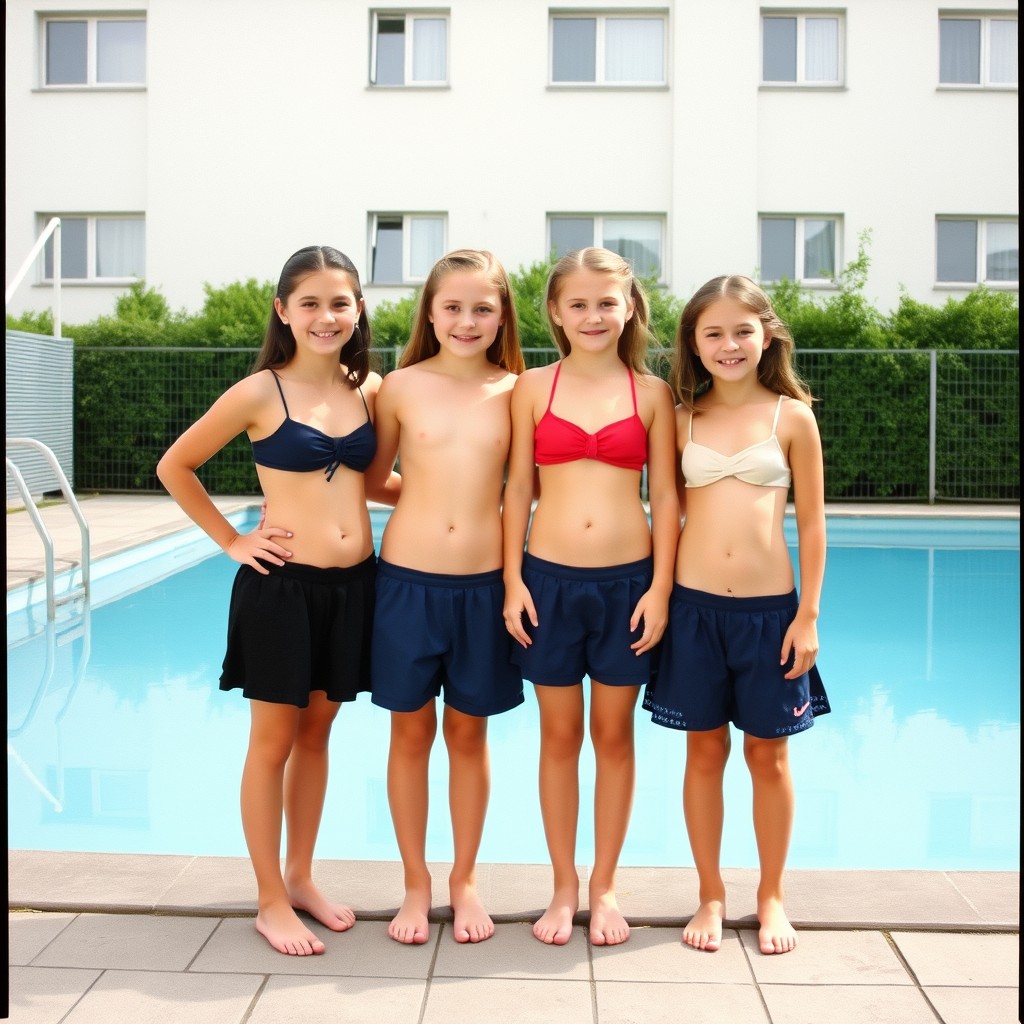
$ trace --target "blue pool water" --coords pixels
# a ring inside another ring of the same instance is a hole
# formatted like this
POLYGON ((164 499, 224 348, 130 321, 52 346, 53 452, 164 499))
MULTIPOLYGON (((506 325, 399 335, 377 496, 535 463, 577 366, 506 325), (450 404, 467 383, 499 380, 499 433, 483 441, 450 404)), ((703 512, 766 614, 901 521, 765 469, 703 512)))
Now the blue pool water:
MULTIPOLYGON (((835 517, 829 521, 829 552, 820 628, 820 666, 834 711, 789 744, 797 794, 797 817, 789 863, 793 868, 1019 869, 1019 521, 835 517)), ((247 740, 248 710, 244 698, 217 690, 229 588, 236 567, 196 532, 97 563, 91 610, 83 621, 70 617, 47 629, 43 610, 12 593, 8 602, 8 755, 10 847, 28 849, 245 856, 238 812, 238 783, 247 740)), ((333 733, 331 779, 318 856, 335 858, 398 860, 386 799, 388 715, 365 698, 343 707, 333 733)), ((539 754, 536 704, 528 687, 527 704, 490 722, 494 788, 480 859, 487 862, 547 863, 534 778, 539 754)), ((680 807, 685 736, 657 726, 637 709, 637 798, 622 863, 632 865, 691 865, 680 807)), ((750 784, 737 743, 727 772, 724 865, 755 868, 757 861, 750 821, 750 784)), ((430 859, 451 860, 446 753, 439 739, 431 763, 430 859)), ((591 861, 593 762, 584 746, 578 861, 591 861)))

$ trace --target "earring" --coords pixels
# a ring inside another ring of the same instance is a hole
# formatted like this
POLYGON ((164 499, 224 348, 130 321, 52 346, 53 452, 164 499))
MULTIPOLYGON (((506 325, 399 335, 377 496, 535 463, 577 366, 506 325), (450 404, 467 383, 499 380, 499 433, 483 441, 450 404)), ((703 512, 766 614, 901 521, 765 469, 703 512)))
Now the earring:
POLYGON ((559 318, 555 317, 556 318, 553 318, 555 324, 560 327, 562 326, 562 322, 559 318))

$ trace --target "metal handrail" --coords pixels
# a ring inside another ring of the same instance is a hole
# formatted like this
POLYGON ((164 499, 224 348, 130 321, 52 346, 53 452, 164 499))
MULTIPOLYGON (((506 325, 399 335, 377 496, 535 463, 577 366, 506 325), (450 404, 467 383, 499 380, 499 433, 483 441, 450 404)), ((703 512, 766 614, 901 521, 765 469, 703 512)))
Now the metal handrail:
POLYGON ((54 250, 53 255, 54 263, 53 284, 54 288, 53 309, 53 337, 61 337, 62 326, 61 313, 61 245, 60 218, 54 217, 49 221, 20 268, 5 291, 5 307, 9 302, 51 234, 54 236, 54 250))
POLYGON ((32 448, 42 454, 54 472, 62 493, 78 522, 81 534, 81 585, 78 589, 72 588, 58 599, 55 591, 54 547, 52 538, 41 518, 20 470, 10 458, 6 459, 7 471, 13 478, 44 547, 47 619, 52 622, 56 617, 56 605, 82 596, 88 601, 90 588, 90 564, 89 527, 68 481, 53 451, 35 438, 7 438, 6 445, 8 450, 12 448, 32 448))

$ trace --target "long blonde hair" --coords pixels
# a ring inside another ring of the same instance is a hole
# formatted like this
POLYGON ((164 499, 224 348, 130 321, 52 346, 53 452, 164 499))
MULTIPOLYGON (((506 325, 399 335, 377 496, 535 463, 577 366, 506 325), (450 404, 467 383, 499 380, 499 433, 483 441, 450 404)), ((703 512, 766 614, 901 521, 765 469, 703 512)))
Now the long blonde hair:
POLYGON ((792 358, 794 341, 788 328, 775 311, 766 292, 751 279, 741 275, 723 275, 706 282, 685 305, 677 328, 670 380, 676 399, 685 409, 692 411, 697 398, 713 385, 713 378, 701 362, 697 352, 695 330, 700 316, 709 305, 723 297, 732 298, 758 317, 771 341, 761 357, 757 369, 759 382, 777 394, 785 395, 811 405, 813 399, 809 389, 794 370, 792 358))
POLYGON ((649 305, 644 288, 635 276, 629 263, 620 255, 604 248, 589 247, 568 252, 553 266, 548 279, 545 297, 545 310, 551 335, 561 355, 566 356, 571 352, 571 345, 562 327, 554 322, 550 306, 558 299, 563 278, 581 269, 610 274, 634 304, 633 316, 626 322, 618 341, 617 350, 620 360, 636 374, 649 373, 646 358, 652 338, 649 326, 649 305))

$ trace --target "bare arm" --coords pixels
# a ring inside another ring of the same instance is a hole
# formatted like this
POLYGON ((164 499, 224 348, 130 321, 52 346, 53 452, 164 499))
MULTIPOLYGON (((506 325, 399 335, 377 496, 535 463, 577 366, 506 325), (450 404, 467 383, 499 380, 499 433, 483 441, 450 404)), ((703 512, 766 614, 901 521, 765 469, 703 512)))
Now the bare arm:
POLYGON ((157 477, 187 515, 236 561, 250 565, 265 575, 266 569, 258 563, 259 558, 280 566, 291 553, 274 541, 273 537, 290 537, 290 532, 277 528, 257 529, 246 535, 240 535, 216 507, 195 472, 235 437, 253 425, 262 402, 259 383, 251 377, 236 384, 217 400, 211 408, 172 444, 157 465, 157 477))
POLYGON ((530 640, 522 626, 522 613, 526 613, 533 625, 537 625, 536 611, 528 590, 522 580, 522 564, 535 486, 533 397, 529 372, 519 378, 513 390, 511 401, 512 428, 507 481, 505 486, 502 512, 505 601, 504 615, 507 629, 520 644, 528 647, 530 640))
POLYGON ((401 488, 401 477, 394 469, 399 445, 400 429, 397 407, 397 389, 394 380, 385 379, 377 388, 373 409, 377 448, 376 455, 365 476, 367 498, 392 506, 397 503, 401 488))
POLYGON ((794 402, 790 414, 794 420, 794 431, 789 447, 789 460, 793 476, 793 489, 798 537, 798 555, 800 571, 800 598, 797 614, 785 637, 781 654, 783 665, 793 652, 794 664, 785 678, 795 678, 814 665, 819 649, 817 627, 826 556, 826 533, 824 503, 824 476, 821 443, 816 421, 808 406, 794 402))
POLYGON ((679 533, 679 511, 674 464, 676 446, 675 415, 669 387, 658 379, 653 379, 654 401, 654 415, 648 431, 648 489, 651 520, 654 569, 651 587, 638 603, 630 623, 632 629, 637 629, 642 618, 644 625, 644 635, 631 646, 639 654, 651 649, 660 641, 668 622, 668 604, 672 589, 676 551, 679 533))

